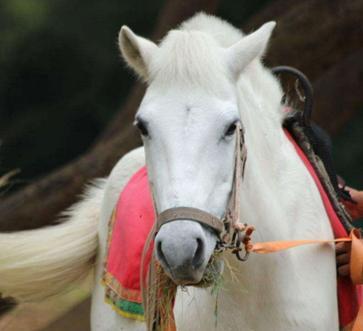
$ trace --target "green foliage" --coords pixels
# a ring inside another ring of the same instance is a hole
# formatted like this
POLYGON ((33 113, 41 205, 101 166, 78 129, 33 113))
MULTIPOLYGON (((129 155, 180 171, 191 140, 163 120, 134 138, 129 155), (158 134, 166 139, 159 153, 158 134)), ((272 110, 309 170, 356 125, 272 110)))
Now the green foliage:
POLYGON ((130 2, 111 0, 106 3, 93 0, 66 1, 44 0, 2 0, 0 4, 0 136, 2 143, 0 151, 0 168, 1 174, 12 168, 22 168, 21 179, 26 182, 61 165, 85 151, 111 118, 113 114, 119 110, 133 82, 133 78, 120 59, 117 43, 117 37, 120 26, 124 24, 132 26, 139 34, 150 35, 158 14, 162 1, 145 2, 140 0, 130 2))

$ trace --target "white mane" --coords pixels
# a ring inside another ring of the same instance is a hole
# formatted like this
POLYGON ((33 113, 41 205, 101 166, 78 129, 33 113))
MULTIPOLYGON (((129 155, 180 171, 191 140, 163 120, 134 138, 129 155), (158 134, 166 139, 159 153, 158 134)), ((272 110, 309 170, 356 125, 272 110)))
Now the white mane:
POLYGON ((219 45, 225 48, 230 47, 241 39, 244 35, 242 31, 236 28, 227 22, 217 17, 208 15, 204 13, 200 13, 183 22, 180 26, 180 30, 191 31, 198 31, 203 32, 213 37, 217 41, 219 45))
POLYGON ((220 48, 215 39, 203 32, 197 31, 172 30, 162 41, 157 56, 152 59, 149 69, 152 83, 167 85, 176 84, 180 86, 190 85, 197 86, 204 88, 214 93, 220 90, 221 80, 225 81, 229 75, 225 63, 222 62, 219 54, 220 48))

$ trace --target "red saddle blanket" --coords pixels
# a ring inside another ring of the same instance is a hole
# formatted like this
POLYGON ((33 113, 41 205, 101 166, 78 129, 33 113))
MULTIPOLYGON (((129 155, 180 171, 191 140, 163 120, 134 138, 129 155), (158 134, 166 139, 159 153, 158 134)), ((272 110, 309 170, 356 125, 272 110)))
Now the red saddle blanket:
MULTIPOLYGON (((144 320, 144 314, 140 284, 140 273, 141 257, 146 239, 154 223, 155 217, 152 200, 147 177, 147 171, 144 166, 134 174, 126 185, 119 198, 110 221, 109 227, 108 250, 105 266, 103 281, 105 288, 106 301, 122 316, 139 320, 144 320)), ((348 331, 359 309, 360 292, 348 277, 344 278, 338 277, 337 291, 339 306, 339 316, 341 328, 348 331)), ((286 130, 287 136, 317 185, 334 233, 335 237, 347 237, 348 235, 340 221, 313 167, 303 152, 286 130)), ((152 244, 146 256, 146 263, 150 262, 152 250, 152 244)), ((146 277, 145 273, 142 277, 146 277)))
MULTIPOLYGON (((108 250, 103 280, 106 291, 106 302, 109 302, 118 313, 122 316, 139 320, 144 320, 144 311, 142 305, 141 282, 141 260, 145 242, 147 237, 151 230, 154 223, 155 217, 152 199, 150 192, 146 167, 143 167, 133 175, 121 193, 111 218, 109 227, 108 250)), ((150 263, 153 246, 151 244, 145 260, 146 266, 150 263)), ((142 277, 146 277, 145 273, 142 277)))

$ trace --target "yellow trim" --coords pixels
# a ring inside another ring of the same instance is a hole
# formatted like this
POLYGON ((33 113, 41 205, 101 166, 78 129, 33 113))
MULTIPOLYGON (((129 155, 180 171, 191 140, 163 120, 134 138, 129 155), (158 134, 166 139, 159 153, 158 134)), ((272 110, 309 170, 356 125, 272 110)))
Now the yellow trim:
POLYGON ((143 322, 145 321, 145 318, 143 316, 122 311, 123 310, 120 310, 115 307, 117 309, 116 312, 120 315, 126 318, 137 320, 143 322))

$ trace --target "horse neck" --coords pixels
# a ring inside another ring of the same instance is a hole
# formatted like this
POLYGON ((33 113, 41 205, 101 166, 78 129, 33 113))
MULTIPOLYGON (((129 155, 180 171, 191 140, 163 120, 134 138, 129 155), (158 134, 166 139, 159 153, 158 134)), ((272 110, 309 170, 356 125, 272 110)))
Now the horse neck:
MULTIPOLYGON (((244 176, 241 186, 241 221, 255 227, 252 237, 253 242, 306 239, 332 239, 332 233, 329 221, 316 186, 284 132, 282 126, 282 120, 278 120, 278 116, 282 119, 281 106, 274 100, 275 96, 267 97, 266 88, 245 84, 248 82, 242 82, 241 87, 247 88, 252 86, 251 92, 258 103, 241 108, 241 120, 245 127, 245 139, 247 150, 247 159, 244 176)), ((249 307, 255 307, 260 301, 293 302, 296 290, 304 298, 310 299, 305 295, 306 283, 305 278, 312 274, 314 265, 321 265, 322 269, 318 276, 316 291, 324 291, 322 284, 328 284, 333 292, 335 287, 335 267, 333 251, 311 247, 303 249, 262 256, 251 256, 247 263, 241 263, 231 254, 225 253, 224 258, 227 266, 225 276, 226 300, 230 300, 243 307, 242 319, 249 319, 253 314, 249 307), (243 288, 247 289, 246 294, 233 295, 237 283, 243 288), (286 284, 294 284, 294 290, 286 294, 286 284)), ((271 82, 271 78, 267 77, 266 86, 271 82)), ((281 329, 271 325, 271 329, 281 329)), ((246 95, 241 96, 246 101, 246 95)))
POLYGON ((245 137, 247 149, 247 162, 241 190, 241 210, 243 222, 253 225, 257 228, 256 235, 260 240, 279 240, 302 236, 315 220, 311 217, 305 216, 311 209, 322 210, 321 201, 310 192, 314 191, 313 184, 300 160, 283 131, 282 124, 283 115, 280 103, 281 93, 278 83, 273 76, 258 64, 247 73, 245 78, 240 80, 238 88, 241 92, 240 99, 241 118, 245 128, 245 137))

